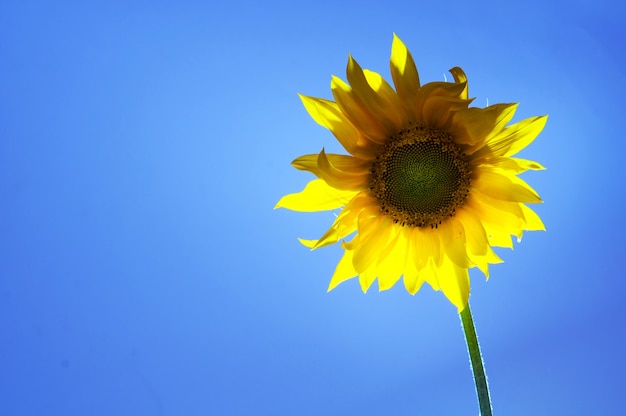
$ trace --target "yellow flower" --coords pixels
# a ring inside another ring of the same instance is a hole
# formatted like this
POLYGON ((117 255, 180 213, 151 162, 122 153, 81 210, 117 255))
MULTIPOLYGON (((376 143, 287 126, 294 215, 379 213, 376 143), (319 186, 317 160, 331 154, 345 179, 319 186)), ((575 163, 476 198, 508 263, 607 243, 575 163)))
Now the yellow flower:
POLYGON ((301 156, 292 162, 294 167, 317 175, 301 192, 284 196, 275 206, 298 211, 310 212, 342 208, 329 230, 318 240, 300 240, 305 245, 313 249, 335 243, 355 233, 352 240, 340 243, 345 251, 334 272, 328 290, 357 275, 364 293, 377 278, 379 290, 389 289, 402 277, 407 291, 414 295, 426 281, 434 290, 441 290, 460 312, 468 302, 470 287, 468 269, 476 266, 488 277, 488 265, 501 262, 491 247, 513 247, 511 235, 520 239, 524 230, 545 230, 542 220, 524 203, 542 203, 537 193, 517 175, 529 169, 538 170, 544 168, 536 162, 512 157, 535 139, 545 125, 547 116, 534 117, 509 125, 518 104, 497 104, 483 108, 469 107, 467 79, 462 69, 457 67, 450 69, 454 82, 433 82, 420 86, 418 73, 411 54, 401 40, 394 34, 390 65, 395 91, 378 73, 362 69, 351 56, 347 66, 347 83, 333 76, 330 84, 335 101, 300 95, 304 106, 315 121, 330 130, 350 155, 320 153, 301 156))

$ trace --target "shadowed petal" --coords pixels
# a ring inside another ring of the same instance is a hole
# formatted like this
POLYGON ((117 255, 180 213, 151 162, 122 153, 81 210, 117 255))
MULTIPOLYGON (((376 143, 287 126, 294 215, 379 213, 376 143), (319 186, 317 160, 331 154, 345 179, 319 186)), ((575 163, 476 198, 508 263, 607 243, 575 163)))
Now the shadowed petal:
POLYGON ((374 155, 377 148, 364 138, 361 133, 348 119, 341 111, 338 105, 334 102, 318 98, 299 95, 307 111, 316 122, 322 126, 330 130, 345 149, 350 153, 358 157, 366 159, 371 159, 374 155))

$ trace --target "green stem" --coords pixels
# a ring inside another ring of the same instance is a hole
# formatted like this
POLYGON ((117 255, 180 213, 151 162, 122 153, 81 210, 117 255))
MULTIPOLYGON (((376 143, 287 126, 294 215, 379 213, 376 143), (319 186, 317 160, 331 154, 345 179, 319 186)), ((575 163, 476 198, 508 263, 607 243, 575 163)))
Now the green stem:
POLYGON ((492 416, 492 411, 488 387, 482 359, 471 312, 468 304, 460 314, 461 319, 469 354, 477 392, 481 416, 492 416))

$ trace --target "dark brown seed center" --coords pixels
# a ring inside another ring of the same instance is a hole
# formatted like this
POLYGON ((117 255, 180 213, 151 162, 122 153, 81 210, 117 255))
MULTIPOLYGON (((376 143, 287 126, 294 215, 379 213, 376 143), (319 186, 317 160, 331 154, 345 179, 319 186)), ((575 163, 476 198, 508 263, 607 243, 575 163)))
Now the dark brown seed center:
POLYGON ((457 208, 461 207, 466 201, 469 191, 471 171, 467 157, 449 134, 442 130, 429 128, 419 125, 410 125, 391 138, 373 164, 370 179, 370 188, 376 197, 384 213, 403 225, 422 227, 436 227, 448 218, 454 216, 457 208))

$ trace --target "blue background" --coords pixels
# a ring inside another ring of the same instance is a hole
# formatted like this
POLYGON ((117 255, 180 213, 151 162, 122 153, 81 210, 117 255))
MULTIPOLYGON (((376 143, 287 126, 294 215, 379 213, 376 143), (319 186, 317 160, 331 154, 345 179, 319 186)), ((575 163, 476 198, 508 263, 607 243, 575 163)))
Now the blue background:
POLYGON ((493 267, 490 281, 472 271, 472 305, 486 363, 496 415, 624 415, 625 371, 624 177, 625 10, 622 2, 395 2, 227 2, 40 2, 3 2, 0 23, 0 415, 464 415, 479 413, 457 310, 439 293, 425 286, 414 298, 399 285, 387 292, 362 294, 354 279, 326 294, 326 287, 342 250, 335 246, 310 253, 295 237, 316 238, 332 223, 333 212, 307 214, 271 209, 282 195, 300 190, 311 176, 293 169, 288 162, 302 154, 340 150, 332 135, 309 118, 296 93, 330 98, 330 74, 343 76, 348 54, 389 79, 388 62, 393 32, 397 32, 412 52, 424 82, 442 80, 447 69, 459 65, 467 72, 475 104, 521 101, 516 119, 549 113, 547 128, 521 156, 542 162, 549 170, 524 174, 546 202, 537 208, 549 231, 528 233, 514 251, 498 250, 505 263, 493 267))

